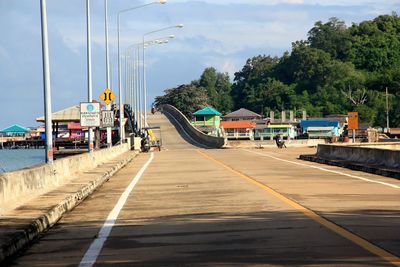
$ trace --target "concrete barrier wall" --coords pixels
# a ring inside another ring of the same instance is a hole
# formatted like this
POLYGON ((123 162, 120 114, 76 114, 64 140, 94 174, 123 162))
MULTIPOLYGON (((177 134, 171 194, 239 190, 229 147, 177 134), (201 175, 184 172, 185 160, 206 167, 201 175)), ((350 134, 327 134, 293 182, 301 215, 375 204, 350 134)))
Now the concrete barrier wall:
MULTIPOLYGON (((266 147, 277 147, 276 142, 273 140, 262 140, 264 141, 258 140, 228 140, 227 145, 227 147, 236 148, 248 148, 261 147, 259 146, 266 147)), ((288 147, 315 147, 320 144, 324 144, 326 143, 324 139, 293 139, 289 141, 285 140, 285 145, 288 147)))
POLYGON ((106 162, 130 149, 129 144, 123 144, 107 149, 98 150, 91 154, 87 153, 55 160, 52 165, 45 164, 12 172, 8 172, 0 175, 0 214, 5 211, 19 206, 33 197, 40 195, 56 187, 73 178, 76 178, 75 173, 92 169, 102 163, 106 162))
POLYGON ((376 165, 389 168, 400 168, 400 150, 390 149, 386 148, 394 145, 378 144, 377 145, 367 144, 365 145, 359 144, 357 145, 318 145, 317 157, 336 160, 335 159, 367 164, 376 165))
POLYGON ((177 130, 183 130, 196 145, 204 146, 208 148, 220 148, 224 146, 225 142, 224 138, 220 137, 211 136, 203 133, 193 126, 187 118, 177 109, 174 106, 165 104, 160 107, 162 112, 171 120, 173 124, 177 123, 182 129, 177 130))

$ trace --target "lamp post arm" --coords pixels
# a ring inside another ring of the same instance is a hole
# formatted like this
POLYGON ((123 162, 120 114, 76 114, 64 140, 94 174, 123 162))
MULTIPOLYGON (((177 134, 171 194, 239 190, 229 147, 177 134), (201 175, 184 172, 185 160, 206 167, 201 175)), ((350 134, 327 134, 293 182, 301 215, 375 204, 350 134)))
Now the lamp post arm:
POLYGON ((145 36, 155 33, 163 31, 174 28, 178 27, 176 26, 170 26, 168 27, 167 27, 153 31, 145 33, 143 36, 143 40, 145 37, 145 36))

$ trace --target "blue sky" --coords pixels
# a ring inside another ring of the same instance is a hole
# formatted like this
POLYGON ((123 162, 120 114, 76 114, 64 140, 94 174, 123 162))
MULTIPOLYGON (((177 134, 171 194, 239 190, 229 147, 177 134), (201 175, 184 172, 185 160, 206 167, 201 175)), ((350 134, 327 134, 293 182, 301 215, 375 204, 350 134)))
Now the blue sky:
MULTIPOLYGON (((121 29, 122 50, 132 44, 139 42, 143 33, 181 23, 185 25, 183 29, 162 33, 158 36, 174 34, 177 36, 166 45, 152 47, 147 50, 149 103, 165 90, 198 78, 206 67, 212 66, 231 75, 242 68, 248 58, 261 54, 280 55, 291 47, 291 42, 307 38, 307 33, 317 20, 325 21, 334 16, 344 20, 349 25, 395 11, 400 14, 400 0, 384 0, 380 1, 362 0, 347 1, 343 0, 200 0, 196 1, 182 0, 170 0, 164 5, 153 5, 124 14, 122 18, 121 29)), ((35 118, 43 115, 43 95, 39 1, 25 0, 0 0, 0 31, 2 35, 0 42, 0 87, 1 97, 0 129, 15 123, 25 126, 36 126, 35 118)), ((48 13, 50 58, 53 112, 86 100, 86 35, 85 0, 47 0, 48 13)), ((93 66, 93 88, 96 99, 105 86, 104 0, 92 0, 93 66)), ((117 56, 116 15, 119 10, 144 4, 146 1, 118 0, 109 0, 109 15, 112 73, 112 89, 117 92, 117 56)))

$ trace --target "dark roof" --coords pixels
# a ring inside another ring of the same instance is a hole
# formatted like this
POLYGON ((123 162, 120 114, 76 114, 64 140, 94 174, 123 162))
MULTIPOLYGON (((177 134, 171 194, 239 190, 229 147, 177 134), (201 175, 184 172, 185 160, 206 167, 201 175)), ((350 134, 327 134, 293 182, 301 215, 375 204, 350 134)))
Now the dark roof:
POLYGON ((327 115, 326 117, 322 118, 307 118, 307 120, 323 120, 336 121, 342 124, 346 123, 347 121, 347 117, 349 116, 345 115, 338 114, 334 114, 332 115, 327 115))
POLYGON ((219 116, 222 114, 213 108, 211 107, 207 107, 205 108, 204 108, 195 112, 195 113, 192 114, 195 115, 215 115, 219 116))
POLYGON ((263 117, 261 115, 254 112, 246 109, 244 108, 240 108, 240 109, 230 113, 222 117, 227 118, 251 118, 256 117, 254 118, 259 118, 263 117))

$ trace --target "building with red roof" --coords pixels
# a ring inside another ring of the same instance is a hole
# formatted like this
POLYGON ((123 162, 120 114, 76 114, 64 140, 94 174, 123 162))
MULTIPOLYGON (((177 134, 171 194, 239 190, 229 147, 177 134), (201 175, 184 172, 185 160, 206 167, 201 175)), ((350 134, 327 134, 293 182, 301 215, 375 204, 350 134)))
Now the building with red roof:
POLYGON ((225 133, 226 137, 229 139, 248 139, 253 140, 254 138, 254 130, 256 127, 256 122, 254 121, 245 120, 241 120, 239 121, 222 121, 221 123, 221 127, 225 133))

